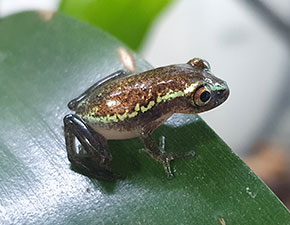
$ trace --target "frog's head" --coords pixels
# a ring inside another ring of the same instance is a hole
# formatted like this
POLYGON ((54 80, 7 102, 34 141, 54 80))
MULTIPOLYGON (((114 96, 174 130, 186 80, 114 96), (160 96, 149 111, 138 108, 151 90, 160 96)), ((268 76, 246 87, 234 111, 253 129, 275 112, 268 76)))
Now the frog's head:
POLYGON ((189 99, 191 107, 189 108, 190 113, 198 113, 206 111, 216 107, 224 102, 228 98, 229 94, 229 89, 226 82, 214 76, 211 72, 210 66, 208 62, 199 58, 195 58, 190 60, 187 64, 192 68, 189 68, 193 71, 190 73, 193 74, 192 79, 192 90, 188 99, 189 99))

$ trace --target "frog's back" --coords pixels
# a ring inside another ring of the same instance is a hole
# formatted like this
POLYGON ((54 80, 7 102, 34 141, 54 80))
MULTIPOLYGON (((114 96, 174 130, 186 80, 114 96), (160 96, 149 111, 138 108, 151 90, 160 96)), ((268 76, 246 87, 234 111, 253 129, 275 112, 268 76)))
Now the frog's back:
POLYGON ((138 74, 134 74, 119 78, 106 83, 98 88, 85 100, 80 104, 76 111, 76 113, 85 119, 89 120, 89 122, 110 123, 115 123, 136 117, 139 114, 143 114, 167 98, 173 97, 174 94, 179 93, 186 88, 189 82, 189 78, 186 74, 187 67, 184 67, 184 76, 180 76, 182 72, 180 67, 173 66, 169 67, 163 67, 142 73, 138 74))

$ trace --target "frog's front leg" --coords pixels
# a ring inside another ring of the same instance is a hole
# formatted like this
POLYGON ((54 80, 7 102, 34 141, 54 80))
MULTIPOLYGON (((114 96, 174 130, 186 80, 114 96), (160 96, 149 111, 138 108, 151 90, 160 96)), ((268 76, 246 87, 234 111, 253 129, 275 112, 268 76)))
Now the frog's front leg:
POLYGON ((170 162, 174 160, 175 159, 191 157, 195 155, 195 153, 193 152, 182 154, 169 153, 165 152, 164 138, 162 141, 163 141, 162 146, 158 146, 152 138, 151 133, 147 133, 143 132, 140 137, 144 144, 146 149, 145 150, 152 158, 162 163, 167 174, 168 178, 173 178, 173 174, 171 169, 170 162))
POLYGON ((70 114, 64 117, 64 130, 66 146, 69 161, 71 162, 73 166, 99 178, 109 180, 116 178, 116 175, 112 172, 111 172, 109 167, 112 157, 109 152, 106 139, 103 136, 96 132, 82 120, 82 119, 75 115, 70 114), (76 149, 75 138, 77 138, 81 145, 82 151, 77 151, 76 149))

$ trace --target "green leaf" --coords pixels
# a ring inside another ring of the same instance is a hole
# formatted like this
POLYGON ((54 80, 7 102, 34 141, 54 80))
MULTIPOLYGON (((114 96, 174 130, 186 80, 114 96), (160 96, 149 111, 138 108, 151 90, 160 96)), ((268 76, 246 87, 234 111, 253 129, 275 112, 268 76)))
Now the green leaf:
MULTIPOLYGON (((267 225, 290 224, 290 213, 270 190, 229 148, 198 116, 188 115, 176 115, 154 133, 156 140, 165 135, 166 150, 170 152, 186 152, 194 150, 197 154, 193 158, 174 161, 175 179, 168 180, 161 165, 153 160, 145 153, 139 150, 144 148, 137 139, 109 142, 113 155, 113 169, 127 177, 113 182, 98 181, 72 171, 66 156, 62 125, 62 118, 68 113, 67 102, 78 95, 98 79, 124 67, 117 52, 123 44, 97 28, 60 14, 51 15, 29 12, 12 16, 0 21, 0 136, 0 224, 206 224, 250 224, 267 225)), ((136 60, 138 71, 151 68, 146 62, 136 56, 136 60)))
POLYGON ((122 41, 134 50, 138 50, 150 26, 161 10, 165 8, 173 0, 158 0, 160 1, 152 0, 102 0, 62 0, 60 6, 59 10, 72 16, 89 22, 107 31, 122 41))

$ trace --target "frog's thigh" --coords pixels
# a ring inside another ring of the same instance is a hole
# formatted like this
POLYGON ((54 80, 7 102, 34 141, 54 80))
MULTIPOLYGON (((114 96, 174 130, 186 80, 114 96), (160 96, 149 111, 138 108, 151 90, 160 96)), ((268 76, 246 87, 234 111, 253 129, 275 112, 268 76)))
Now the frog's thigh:
MULTIPOLYGON (((100 167, 106 167, 110 162, 112 158, 109 152, 108 148, 107 143, 104 137, 96 132, 90 127, 86 125, 84 121, 80 118, 74 115, 70 114, 64 117, 64 131, 65 135, 66 147, 68 155, 69 160, 74 164, 83 164, 81 159, 84 158, 82 154, 77 153, 75 143, 75 137, 82 144, 83 148, 86 153, 86 158, 94 161, 100 167)), ((86 167, 84 164, 80 166, 86 167)))

